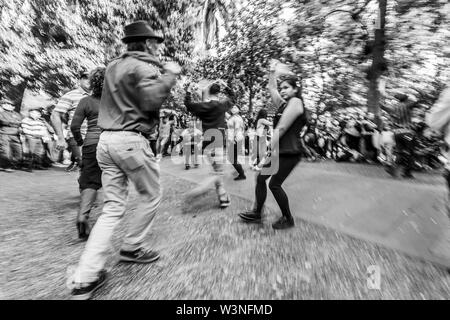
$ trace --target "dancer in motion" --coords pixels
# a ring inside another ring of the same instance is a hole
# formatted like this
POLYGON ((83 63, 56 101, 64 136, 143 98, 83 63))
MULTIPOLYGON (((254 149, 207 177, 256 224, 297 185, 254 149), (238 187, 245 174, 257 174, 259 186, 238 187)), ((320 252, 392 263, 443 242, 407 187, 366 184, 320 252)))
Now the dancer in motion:
POLYGON ((186 94, 185 101, 186 109, 202 120, 202 127, 204 134, 204 152, 208 158, 208 161, 212 164, 213 170, 213 174, 187 195, 188 200, 194 198, 207 192, 211 184, 215 184, 216 190, 221 208, 227 208, 230 204, 230 198, 224 187, 223 178, 223 166, 224 158, 223 154, 224 148, 225 114, 232 106, 232 93, 228 89, 228 97, 222 101, 219 96, 222 87, 217 83, 213 83, 204 90, 203 95, 203 102, 193 102, 191 95, 192 85, 188 87, 186 94))
POLYGON ((102 130, 97 151, 97 159, 102 171, 102 183, 104 191, 104 205, 102 214, 93 228, 72 279, 67 282, 72 285, 72 297, 78 300, 89 299, 95 290, 105 283, 107 273, 104 267, 107 259, 113 231, 125 213, 127 201, 129 180, 133 183, 139 195, 138 205, 130 222, 120 252, 120 261, 140 263, 152 263, 160 257, 157 252, 149 249, 145 242, 161 200, 161 191, 159 177, 159 166, 151 149, 148 138, 159 121, 159 113, 161 106, 169 94, 181 69, 176 63, 170 62, 163 66, 156 58, 159 45, 164 39, 155 34, 146 21, 138 21, 125 26, 125 36, 122 40, 127 44, 127 51, 108 65, 105 74, 105 80, 99 110, 98 125, 102 130))
POLYGON ((300 134, 307 121, 307 119, 301 94, 301 89, 297 84, 297 79, 293 76, 287 76, 280 82, 280 92, 278 92, 276 78, 283 70, 283 66, 274 60, 271 65, 269 77, 269 89, 273 102, 278 108, 274 121, 275 130, 271 141, 270 158, 271 163, 266 164, 261 172, 258 173, 255 192, 256 202, 253 210, 239 214, 242 219, 247 222, 261 222, 263 208, 267 195, 267 188, 266 181, 270 178, 269 187, 273 194, 282 212, 282 217, 271 226, 275 229, 284 229, 292 227, 295 225, 290 209, 288 198, 282 187, 282 184, 293 170, 300 160, 301 150, 300 134), (267 172, 272 165, 275 165, 275 172, 267 172))
POLYGON ((228 142, 228 159, 232 164, 238 174, 234 179, 236 181, 241 180, 245 180, 246 176, 243 168, 238 159, 239 155, 241 155, 244 141, 245 137, 244 132, 244 122, 242 118, 239 114, 240 110, 237 106, 233 106, 230 111, 231 115, 227 122, 228 130, 227 138, 228 142))
POLYGON ((89 78, 92 95, 81 99, 75 111, 71 124, 72 135, 78 146, 82 146, 81 174, 78 181, 81 196, 80 207, 78 213, 76 225, 78 230, 78 237, 83 240, 87 240, 91 229, 88 222, 90 212, 93 207, 97 197, 97 191, 102 187, 101 178, 101 170, 96 159, 97 147, 101 131, 97 124, 100 101, 103 87, 105 68, 97 68, 91 74, 89 78), (81 126, 85 119, 87 119, 87 132, 84 141, 81 132, 81 126))

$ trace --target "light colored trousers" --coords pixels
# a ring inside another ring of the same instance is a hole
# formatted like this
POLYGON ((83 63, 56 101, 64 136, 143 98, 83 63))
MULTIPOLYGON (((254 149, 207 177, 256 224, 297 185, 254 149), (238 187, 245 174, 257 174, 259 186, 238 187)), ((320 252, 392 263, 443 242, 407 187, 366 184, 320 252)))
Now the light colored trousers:
POLYGON ((218 195, 219 199, 225 199, 227 193, 224 187, 223 177, 224 175, 224 166, 225 160, 223 147, 219 146, 220 147, 207 147, 204 151, 204 155, 206 155, 208 161, 212 167, 209 177, 199 183, 200 184, 186 195, 189 197, 195 197, 203 194, 207 192, 213 184, 215 186, 217 195, 218 195))
POLYGON ((102 181, 104 192, 104 205, 102 214, 98 219, 90 235, 75 274, 75 282, 80 283, 92 282, 96 280, 100 270, 104 268, 108 255, 112 235, 115 228, 125 213, 127 199, 129 190, 128 185, 130 180, 139 194, 136 210, 130 220, 127 232, 122 245, 122 250, 131 251, 144 247, 144 241, 149 233, 153 221, 161 200, 161 190, 159 180, 159 166, 149 145, 149 141, 138 133, 122 131, 113 132, 106 131, 101 134, 97 150, 97 159, 102 172, 102 181))

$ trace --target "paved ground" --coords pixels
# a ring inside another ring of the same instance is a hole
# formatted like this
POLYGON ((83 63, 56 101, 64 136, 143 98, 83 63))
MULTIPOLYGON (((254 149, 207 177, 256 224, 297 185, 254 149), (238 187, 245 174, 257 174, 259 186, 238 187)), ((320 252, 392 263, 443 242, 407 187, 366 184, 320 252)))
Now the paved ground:
MULTIPOLYGON (((415 180, 392 179, 381 166, 373 166, 362 164, 327 162, 311 163, 301 162, 284 184, 290 199, 291 210, 296 217, 372 242, 421 258, 450 267, 450 221, 445 210, 446 191, 443 179, 439 173, 415 173, 415 180)), ((236 174, 231 166, 228 166, 225 181, 230 192, 250 200, 254 199, 255 173, 247 169, 248 178, 246 181, 234 182, 232 176, 236 174)), ((209 174, 208 166, 203 166, 199 169, 186 171, 184 167, 166 158, 162 167, 167 172, 194 182, 201 180, 209 174)), ((269 191, 268 204, 271 209, 277 211, 278 206, 269 191)))
MULTIPOLYGON (((369 241, 361 240, 330 228, 298 218, 296 229, 274 232, 268 223, 278 216, 277 210, 269 210, 266 223, 260 226, 251 226, 241 223, 236 215, 241 209, 252 205, 245 197, 233 196, 232 206, 225 210, 218 209, 213 191, 195 203, 184 204, 180 195, 195 186, 167 163, 163 162, 162 178, 164 190, 164 199, 154 225, 154 233, 149 236, 149 244, 161 252, 162 258, 153 265, 117 264, 117 253, 127 220, 127 216, 114 235, 113 248, 108 266, 112 268, 109 282, 93 297, 97 299, 448 299, 450 295, 450 275, 440 265, 412 257, 369 241), (374 265, 381 269, 380 290, 370 290, 367 285, 367 269, 374 265)), ((78 199, 76 175, 57 170, 33 173, 17 172, 12 174, 0 173, 0 242, 0 253, 3 258, 0 263, 0 299, 69 299, 65 284, 66 267, 77 262, 84 245, 77 240, 74 222, 78 199)), ((299 168, 311 173, 322 172, 324 164, 312 164, 307 168, 299 168)), ((137 195, 131 192, 128 217, 132 212, 137 195)))

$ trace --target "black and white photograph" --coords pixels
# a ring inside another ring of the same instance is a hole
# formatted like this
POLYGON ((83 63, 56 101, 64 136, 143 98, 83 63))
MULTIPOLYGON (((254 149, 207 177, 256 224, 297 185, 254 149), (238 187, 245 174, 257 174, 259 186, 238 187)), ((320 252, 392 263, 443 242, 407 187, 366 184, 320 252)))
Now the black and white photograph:
POLYGON ((450 0, 0 0, 0 256, 0 300, 107 300, 172 301, 162 312, 178 318, 257 317, 266 319, 279 314, 283 308, 280 301, 333 300, 450 300, 450 0))

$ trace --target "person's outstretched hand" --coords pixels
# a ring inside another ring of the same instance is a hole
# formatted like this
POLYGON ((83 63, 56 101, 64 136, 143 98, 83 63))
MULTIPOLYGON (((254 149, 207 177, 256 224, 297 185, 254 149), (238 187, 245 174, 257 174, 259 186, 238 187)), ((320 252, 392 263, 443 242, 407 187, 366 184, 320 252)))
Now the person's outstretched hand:
POLYGON ((178 63, 174 62, 167 62, 163 67, 163 69, 167 72, 171 73, 175 75, 179 75, 180 74, 182 70, 178 63))
POLYGON ((283 63, 276 59, 271 59, 270 66, 269 71, 270 69, 270 72, 275 74, 277 77, 281 75, 292 75, 294 74, 290 67, 286 64, 283 63))

